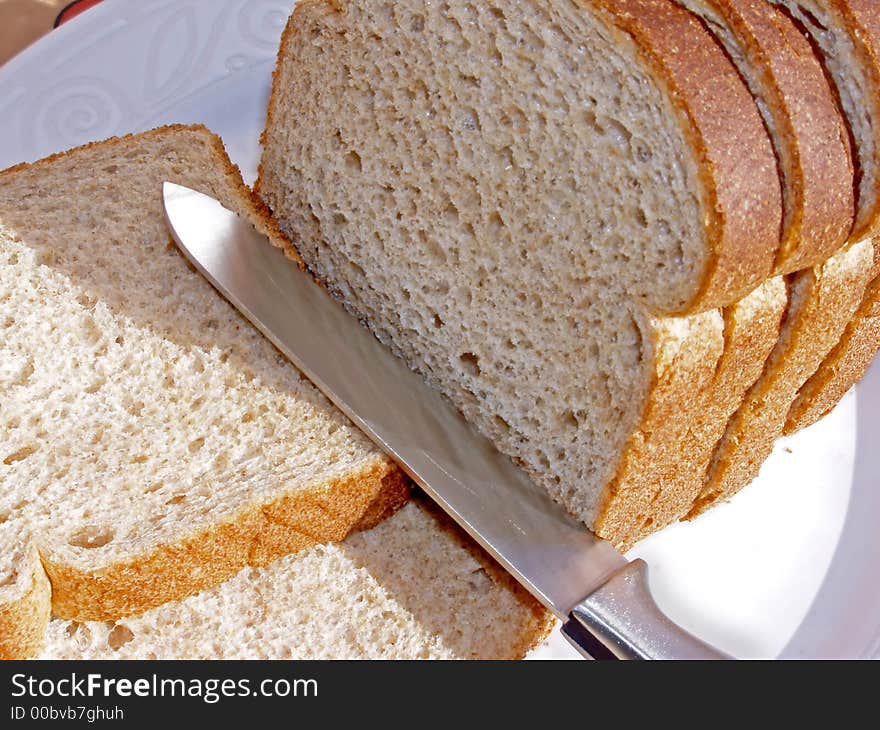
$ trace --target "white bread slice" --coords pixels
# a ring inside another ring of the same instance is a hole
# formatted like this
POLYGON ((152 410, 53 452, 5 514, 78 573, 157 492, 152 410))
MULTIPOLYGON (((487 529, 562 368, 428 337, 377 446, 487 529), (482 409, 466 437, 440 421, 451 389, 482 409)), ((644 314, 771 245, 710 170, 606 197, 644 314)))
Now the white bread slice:
POLYGON ((617 502, 624 514, 639 514, 644 490, 627 488, 631 464, 643 462, 646 415, 661 395, 657 384, 673 381, 687 399, 686 378, 665 379, 667 354, 681 352, 694 377, 710 376, 721 353, 724 326, 719 313, 699 311, 735 301, 765 279, 774 263, 780 239, 781 195, 773 151, 753 99, 722 52, 695 18, 666 0, 581 3, 368 2, 303 2, 296 8, 283 37, 274 79, 258 188, 314 273, 402 357, 444 393, 502 450, 520 460, 535 480, 601 535, 617 542, 617 521, 601 518, 617 502), (697 313, 668 324, 658 321, 673 313, 697 313), (690 354, 709 353, 700 363, 690 354))
POLYGON ((111 623, 52 620, 42 658, 57 659, 519 659, 544 639, 553 625, 553 617, 443 516, 426 504, 411 503, 370 531, 353 534, 343 542, 322 545, 280 559, 262 568, 246 568, 225 583, 179 602, 165 604, 146 613, 111 623))
MULTIPOLYGON (((841 0, 835 3, 821 2, 788 3, 787 7, 802 20, 804 29, 811 34, 816 48, 821 54, 829 75, 834 81, 849 123, 857 161, 861 170, 860 219, 864 228, 875 231, 880 218, 880 191, 869 180, 877 179, 880 156, 880 16, 876 3, 857 0, 841 0)), ((875 260, 872 280, 858 310, 836 346, 802 388, 787 417, 785 432, 792 433, 815 422, 834 407, 843 395, 863 376, 880 345, 880 322, 877 318, 880 301, 880 243, 875 238, 875 260)))
POLYGON ((6 657, 33 653, 47 618, 47 574, 53 614, 64 618, 111 620, 181 598, 222 582, 247 565, 259 565, 323 541, 343 539, 354 527, 371 524, 405 501, 408 486, 399 469, 364 437, 194 270, 170 242, 162 211, 161 184, 166 179, 203 190, 255 222, 282 245, 276 229, 228 159, 219 139, 201 127, 170 127, 87 146, 0 173, 0 477, 0 569, 0 649, 6 657))

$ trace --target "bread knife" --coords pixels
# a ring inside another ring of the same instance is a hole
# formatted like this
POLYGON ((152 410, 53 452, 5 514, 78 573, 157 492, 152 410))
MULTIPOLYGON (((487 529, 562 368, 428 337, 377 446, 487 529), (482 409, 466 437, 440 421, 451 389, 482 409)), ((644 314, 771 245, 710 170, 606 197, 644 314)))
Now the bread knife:
POLYGON ((209 196, 167 181, 162 188, 167 221, 176 244, 198 271, 465 530, 562 622, 562 632, 586 659, 714 659, 729 658, 675 624, 659 610, 650 593, 644 560, 627 561, 618 551, 573 519, 519 468, 473 428, 449 402, 390 352, 366 327, 250 223, 209 196))

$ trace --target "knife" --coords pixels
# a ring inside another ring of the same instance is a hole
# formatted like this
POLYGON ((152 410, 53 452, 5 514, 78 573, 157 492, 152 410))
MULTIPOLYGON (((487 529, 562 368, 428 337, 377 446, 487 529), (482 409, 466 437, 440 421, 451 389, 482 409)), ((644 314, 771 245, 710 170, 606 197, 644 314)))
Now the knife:
POLYGON ((574 520, 509 459, 470 426, 452 404, 415 374, 294 262, 247 221, 207 195, 167 181, 163 186, 164 211, 175 242, 196 269, 432 498, 533 595, 562 621, 562 632, 586 659, 715 659, 727 657, 669 620, 654 602, 647 582, 647 565, 641 560, 627 561, 618 551, 574 520))

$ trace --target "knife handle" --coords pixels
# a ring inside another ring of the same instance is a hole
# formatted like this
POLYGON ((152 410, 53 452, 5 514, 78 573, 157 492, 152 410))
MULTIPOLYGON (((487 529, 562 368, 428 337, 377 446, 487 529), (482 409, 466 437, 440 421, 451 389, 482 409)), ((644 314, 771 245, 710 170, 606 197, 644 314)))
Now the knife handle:
POLYGON ((651 595, 647 578, 647 563, 637 558, 612 576, 607 582, 576 605, 562 628, 563 635, 586 657, 597 659, 677 659, 702 660, 731 658, 710 646, 677 625, 662 612, 651 595))

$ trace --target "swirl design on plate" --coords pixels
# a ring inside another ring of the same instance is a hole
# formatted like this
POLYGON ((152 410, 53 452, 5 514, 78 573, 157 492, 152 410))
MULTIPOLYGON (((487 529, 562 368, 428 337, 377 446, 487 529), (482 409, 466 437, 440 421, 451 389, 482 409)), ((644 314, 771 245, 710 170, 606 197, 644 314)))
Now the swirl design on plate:
POLYGON ((94 77, 81 77, 60 82, 39 96, 32 105, 33 113, 22 116, 22 135, 28 147, 42 147, 50 140, 53 147, 70 147, 116 134, 127 118, 129 104, 123 91, 105 79, 94 77))
POLYGON ((275 0, 244 0, 238 14, 238 26, 242 39, 254 47, 270 50, 274 53, 278 45, 278 40, 295 3, 275 0))
POLYGON ((196 14, 193 7, 185 5, 167 16, 157 25, 152 35, 153 41, 148 47, 144 67, 144 94, 146 98, 161 98, 191 73, 198 39, 196 14))

